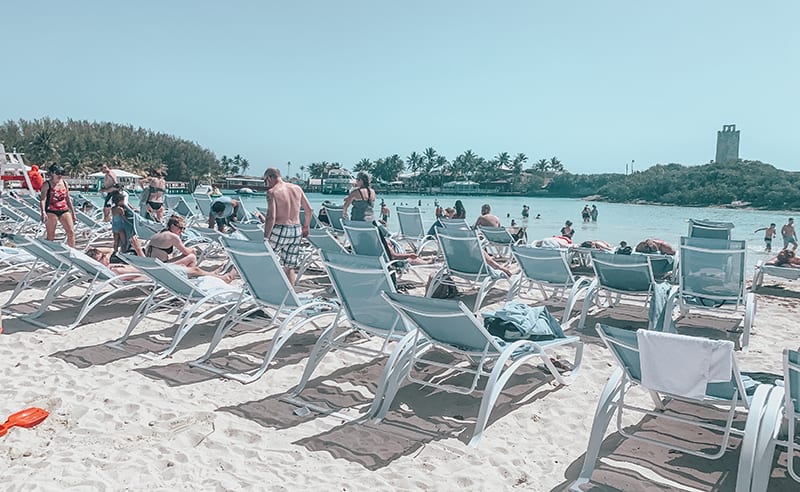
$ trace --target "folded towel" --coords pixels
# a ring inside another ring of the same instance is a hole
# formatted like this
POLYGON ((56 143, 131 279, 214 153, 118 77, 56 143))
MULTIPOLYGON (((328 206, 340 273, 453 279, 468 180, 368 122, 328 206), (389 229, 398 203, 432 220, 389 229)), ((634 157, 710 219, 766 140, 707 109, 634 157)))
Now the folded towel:
POLYGON ((641 377, 642 385, 653 390, 702 401, 706 394, 707 383, 729 381, 731 377, 734 344, 732 342, 644 330, 637 330, 637 338, 640 354, 641 377))

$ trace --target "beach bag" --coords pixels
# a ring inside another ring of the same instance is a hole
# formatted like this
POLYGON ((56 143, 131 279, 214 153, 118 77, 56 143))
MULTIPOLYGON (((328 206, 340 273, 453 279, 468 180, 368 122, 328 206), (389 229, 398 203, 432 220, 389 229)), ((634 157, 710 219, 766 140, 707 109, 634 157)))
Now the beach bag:
POLYGON ((433 298, 446 299, 457 298, 460 294, 456 286, 452 284, 452 280, 450 276, 444 276, 441 282, 437 287, 431 296, 433 298))
POLYGON ((560 325, 545 306, 532 307, 516 301, 510 301, 496 311, 487 311, 483 313, 485 327, 490 334, 503 340, 509 342, 520 340, 543 341, 565 337, 560 325))

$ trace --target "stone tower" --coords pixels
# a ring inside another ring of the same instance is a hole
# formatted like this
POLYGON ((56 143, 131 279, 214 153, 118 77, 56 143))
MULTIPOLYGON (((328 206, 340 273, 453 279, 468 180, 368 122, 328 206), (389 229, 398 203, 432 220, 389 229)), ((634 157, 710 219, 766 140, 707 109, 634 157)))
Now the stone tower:
POLYGON ((737 130, 735 125, 723 125, 723 129, 718 132, 715 163, 734 163, 738 161, 739 157, 739 142, 740 132, 737 130))

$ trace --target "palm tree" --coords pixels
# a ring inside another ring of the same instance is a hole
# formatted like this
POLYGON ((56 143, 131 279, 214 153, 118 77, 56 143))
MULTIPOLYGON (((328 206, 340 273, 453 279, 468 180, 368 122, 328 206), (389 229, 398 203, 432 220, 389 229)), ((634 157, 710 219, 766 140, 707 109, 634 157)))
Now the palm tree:
POLYGON ((59 161, 60 157, 58 150, 58 146, 56 142, 56 137, 55 133, 47 129, 43 129, 36 133, 30 143, 30 152, 33 154, 35 158, 41 162, 54 161, 59 161))
POLYGON ((421 155, 414 151, 406 159, 406 160, 412 172, 416 172, 422 167, 423 159, 421 155))
POLYGON ((534 164, 534 169, 538 172, 542 173, 546 173, 549 168, 549 161, 546 159, 539 159, 535 165, 534 164))
POLYGON ((527 162, 528 158, 524 153, 519 153, 514 157, 512 165, 515 173, 518 174, 522 171, 524 163, 527 162))
POLYGON ((557 157, 553 156, 550 160, 549 164, 550 170, 557 174, 561 172, 563 172, 564 168, 560 161, 557 157))
POLYGON ((498 154, 494 159, 497 163, 498 168, 504 168, 508 167, 508 166, 511 161, 510 155, 506 152, 501 152, 503 153, 498 154))
POLYGON ((370 159, 366 158, 362 158, 353 168, 354 172, 364 171, 370 173, 375 169, 376 165, 372 163, 370 159))
POLYGON ((240 166, 242 174, 246 174, 247 169, 251 166, 249 162, 246 158, 242 158, 240 162, 240 166))
POLYGON ((424 150, 425 164, 425 170, 427 174, 432 170, 435 165, 438 155, 435 149, 429 147, 424 150))
POLYGON ((527 156, 523 153, 518 153, 514 158, 512 164, 513 176, 513 180, 512 180, 514 188, 516 189, 520 188, 519 184, 522 180, 522 176, 523 164, 528 160, 527 156))

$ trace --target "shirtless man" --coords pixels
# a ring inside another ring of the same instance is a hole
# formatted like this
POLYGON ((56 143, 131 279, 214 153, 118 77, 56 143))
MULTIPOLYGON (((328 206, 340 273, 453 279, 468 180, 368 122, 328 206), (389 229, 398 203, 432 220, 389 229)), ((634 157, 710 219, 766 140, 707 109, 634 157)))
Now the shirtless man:
POLYGON ((117 190, 116 186, 118 182, 117 178, 115 174, 105 162, 101 167, 101 170, 104 175, 101 187, 99 191, 105 193, 103 213, 104 215, 104 222, 110 222, 111 218, 111 199, 113 192, 117 190))
POLYGON ((480 226, 499 227, 501 226, 499 218, 491 213, 491 206, 488 204, 483 204, 481 208, 481 214, 476 221, 474 228, 476 228, 480 226))
POLYGON ((267 187, 267 212, 264 227, 264 235, 280 259, 289 282, 293 285, 296 279, 295 270, 299 264, 300 254, 300 246, 302 238, 308 236, 313 210, 304 192, 299 186, 283 181, 280 172, 277 168, 268 168, 264 175, 264 180, 267 187), (300 208, 304 209, 304 224, 300 224, 300 208))
POLYGON ((789 245, 792 244, 792 251, 796 250, 798 246, 797 237, 793 222, 793 218, 789 218, 787 223, 782 228, 781 233, 783 240, 783 249, 788 249, 789 245))
POLYGON ((772 242, 773 239, 776 235, 776 223, 771 223, 769 227, 765 227, 754 230, 754 234, 760 231, 765 231, 764 241, 765 243, 765 252, 771 252, 772 242))

